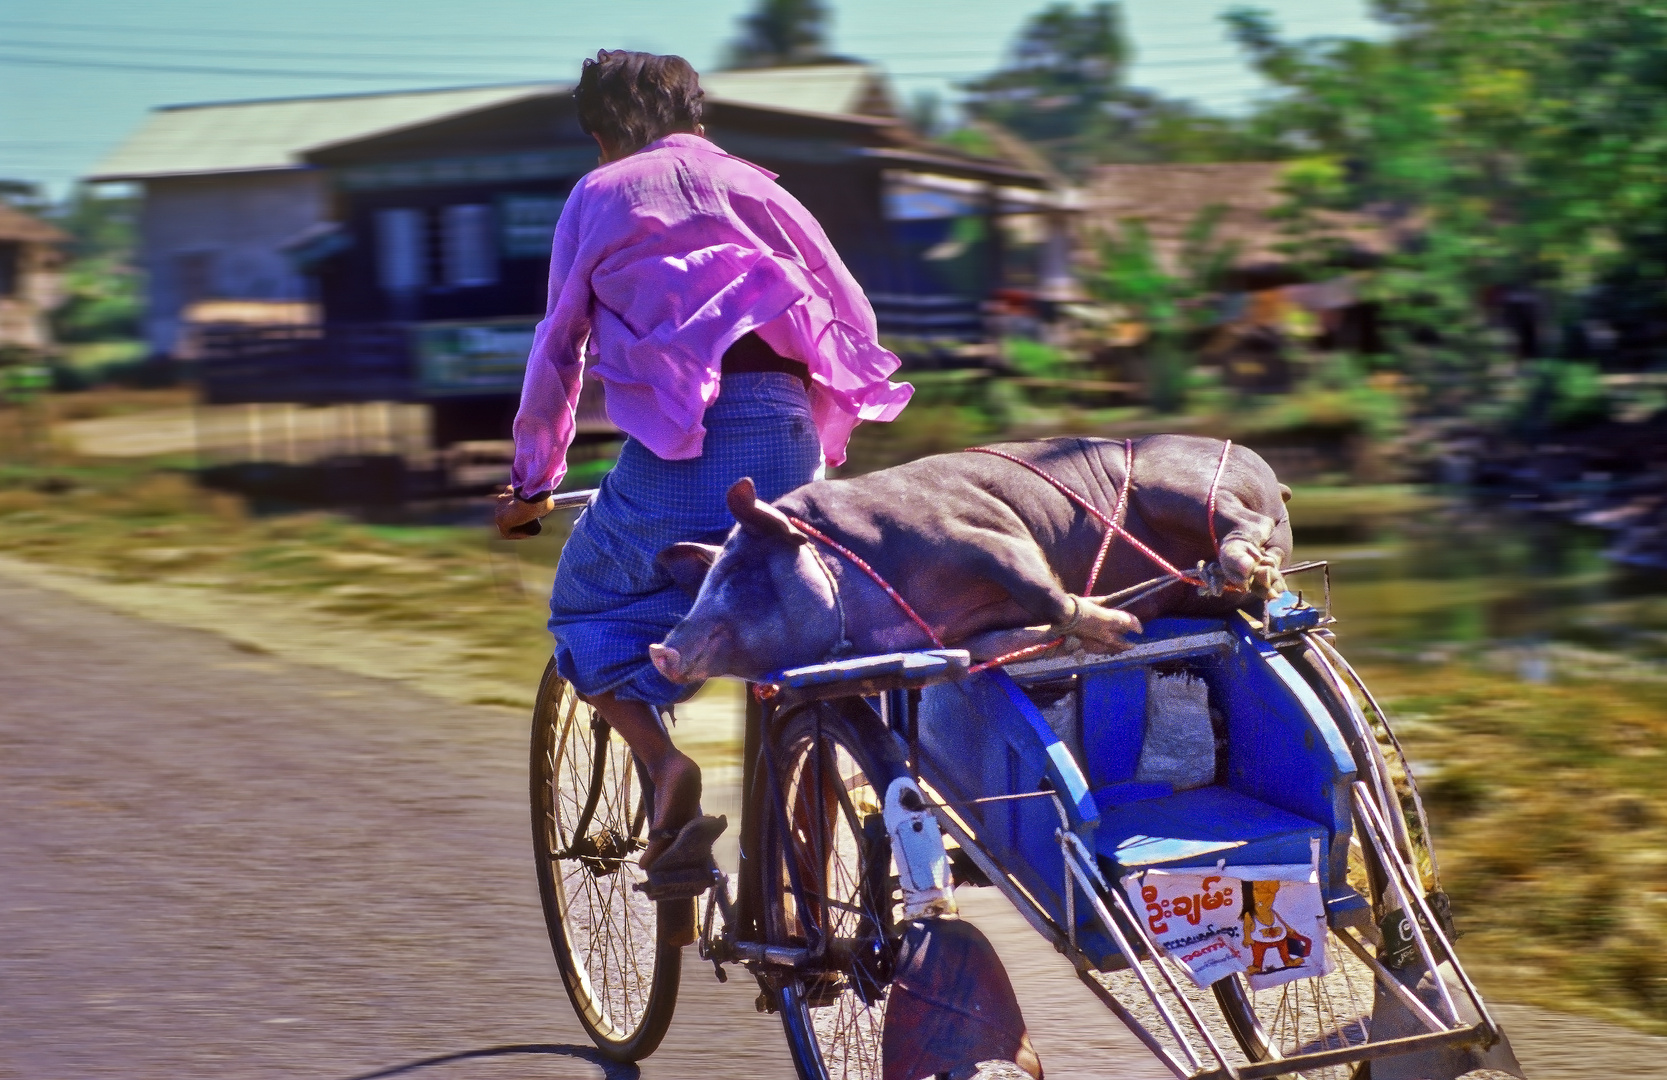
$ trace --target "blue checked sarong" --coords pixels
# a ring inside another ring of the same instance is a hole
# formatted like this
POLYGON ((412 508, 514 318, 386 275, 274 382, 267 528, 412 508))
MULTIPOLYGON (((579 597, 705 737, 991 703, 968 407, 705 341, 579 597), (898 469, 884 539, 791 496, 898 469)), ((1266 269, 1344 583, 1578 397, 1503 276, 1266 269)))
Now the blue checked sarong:
POLYGON ((597 494, 578 519, 562 551, 552 593, 550 623, 559 673, 585 696, 606 692, 663 707, 687 698, 699 687, 673 684, 650 664, 647 645, 661 642, 688 611, 693 601, 655 561, 660 552, 680 540, 721 544, 735 522, 724 501, 729 487, 741 477, 752 477, 761 499, 773 500, 812 480, 821 461, 820 444, 802 383, 788 374, 770 372, 724 374, 719 397, 705 410, 703 454, 694 460, 662 460, 634 439, 627 440, 614 468, 601 481, 597 494))

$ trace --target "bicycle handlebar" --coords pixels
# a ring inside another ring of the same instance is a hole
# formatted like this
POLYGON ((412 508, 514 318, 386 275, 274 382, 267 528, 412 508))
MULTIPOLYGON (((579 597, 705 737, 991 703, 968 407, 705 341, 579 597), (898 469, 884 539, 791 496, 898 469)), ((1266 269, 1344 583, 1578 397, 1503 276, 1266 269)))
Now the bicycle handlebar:
MULTIPOLYGON (((587 505, 596 494, 597 489, 591 488, 556 494, 552 499, 551 512, 587 505)), ((517 536, 532 537, 540 534, 542 527, 539 519, 535 519, 508 531, 517 536)))

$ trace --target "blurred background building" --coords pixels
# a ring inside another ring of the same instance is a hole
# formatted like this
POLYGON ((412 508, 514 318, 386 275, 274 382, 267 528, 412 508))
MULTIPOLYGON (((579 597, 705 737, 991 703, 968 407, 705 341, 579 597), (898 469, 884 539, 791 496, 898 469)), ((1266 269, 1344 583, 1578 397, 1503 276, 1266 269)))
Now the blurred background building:
POLYGON ((64 257, 63 248, 70 239, 63 231, 0 201, 0 347, 9 346, 33 350, 45 350, 54 343, 48 315, 62 301, 61 274, 64 257))

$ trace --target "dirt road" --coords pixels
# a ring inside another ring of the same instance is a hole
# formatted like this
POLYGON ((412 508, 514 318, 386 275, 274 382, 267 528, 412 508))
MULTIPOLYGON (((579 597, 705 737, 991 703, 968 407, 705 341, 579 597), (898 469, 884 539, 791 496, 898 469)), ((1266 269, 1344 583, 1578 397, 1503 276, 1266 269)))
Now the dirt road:
MULTIPOLYGON (((691 958, 679 1011, 665 1047, 638 1070, 602 1063, 585 1044, 557 982, 533 886, 524 800, 525 718, 507 710, 460 707, 384 682, 241 651, 216 636, 128 618, 55 592, 0 578, 0 1078, 367 1077, 790 1077, 775 1020, 756 1014, 742 978, 721 986, 691 958)), ((968 897, 971 912, 1005 955, 1051 1078, 1166 1076, 1072 979, 1061 961, 987 894, 968 897)), ((1575 1021, 1540 1041, 1527 1013, 1509 1012, 1519 1053, 1539 1078, 1661 1074, 1667 1043, 1575 1021), (1605 1047, 1596 1059, 1570 1049, 1589 1038, 1605 1047)))
MULTIPOLYGON (((0 1076, 26 1078, 351 1077, 407 1075, 426 1079, 634 1076, 635 1070, 603 1066, 586 1045, 557 980, 533 883, 525 805, 525 718, 507 710, 460 707, 373 680, 241 652, 214 636, 127 618, 57 593, 0 580, 0 1076)), ((1104 1075, 1108 1062, 1132 1059, 1116 1076, 1166 1076, 1101 1012, 1050 950, 1034 951, 1029 931, 993 904, 981 920, 1011 958, 1052 1077, 1104 1075)), ((647 1078, 792 1076, 777 1021, 757 1014, 742 978, 721 986, 691 958, 669 1041, 640 1071, 647 1078)))

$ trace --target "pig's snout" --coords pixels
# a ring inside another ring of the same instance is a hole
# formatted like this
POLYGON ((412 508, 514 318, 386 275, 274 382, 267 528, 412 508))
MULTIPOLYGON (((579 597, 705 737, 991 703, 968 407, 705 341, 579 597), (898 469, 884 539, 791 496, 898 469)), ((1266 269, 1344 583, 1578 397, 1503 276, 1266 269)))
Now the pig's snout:
POLYGON ((663 644, 653 643, 648 646, 651 661, 657 670, 670 681, 677 683, 689 681, 684 671, 682 654, 677 649, 663 644))

